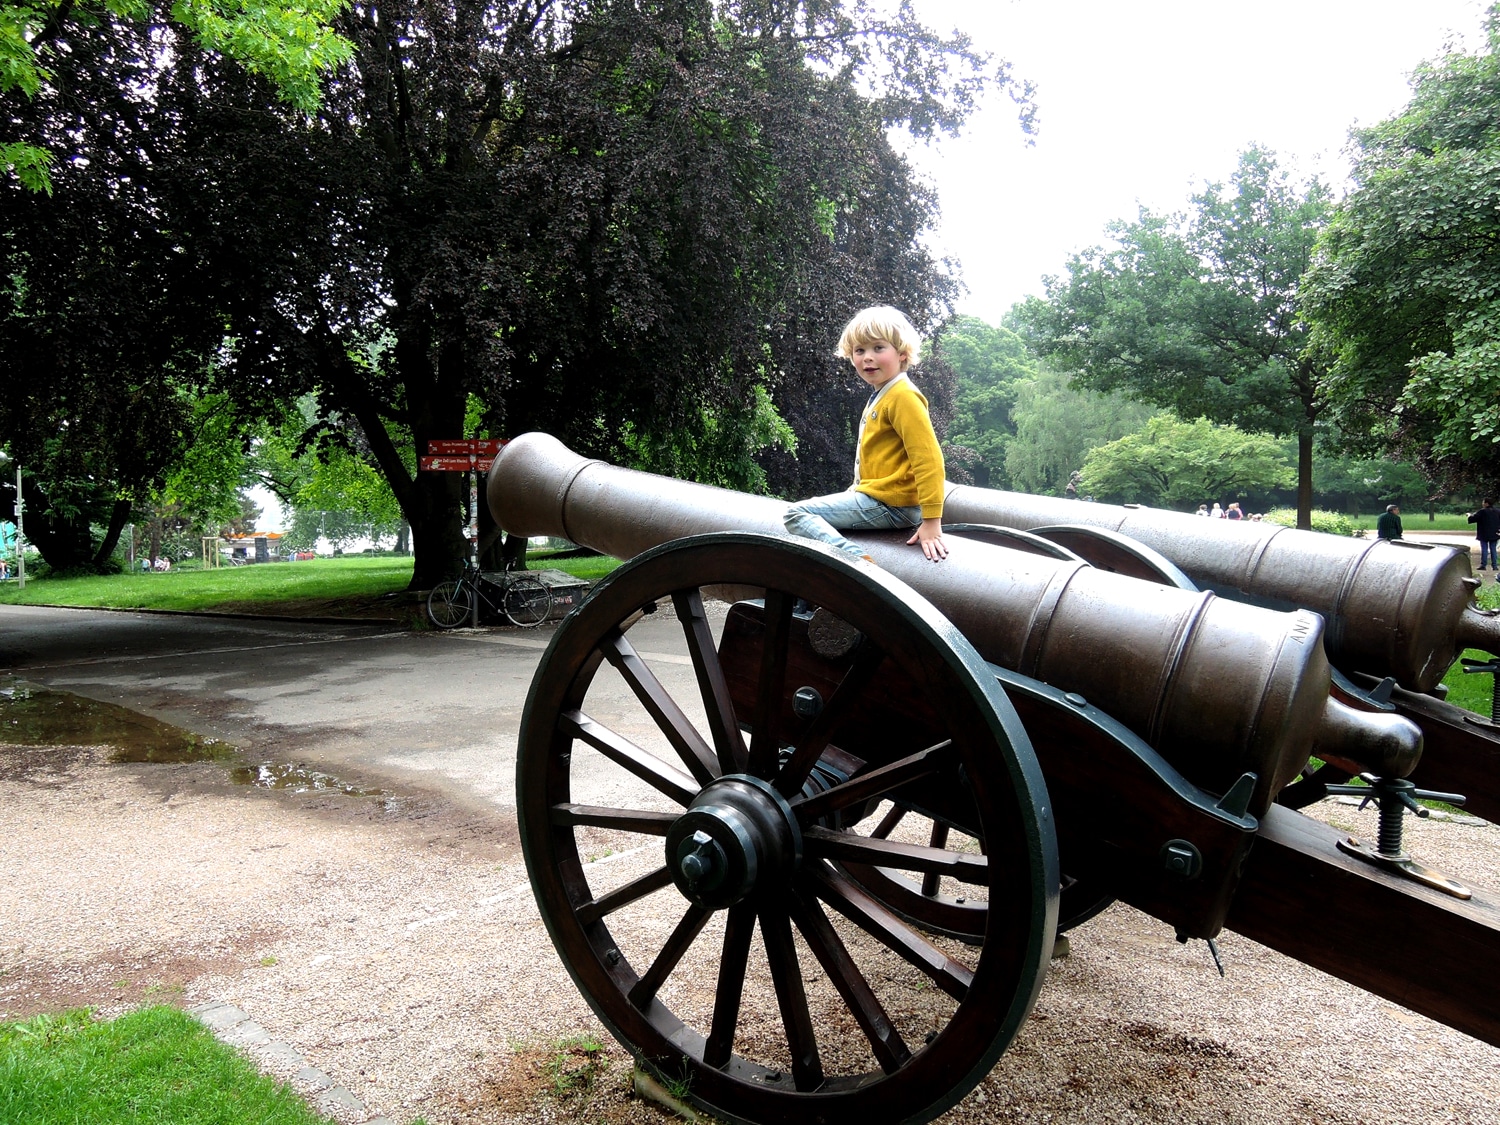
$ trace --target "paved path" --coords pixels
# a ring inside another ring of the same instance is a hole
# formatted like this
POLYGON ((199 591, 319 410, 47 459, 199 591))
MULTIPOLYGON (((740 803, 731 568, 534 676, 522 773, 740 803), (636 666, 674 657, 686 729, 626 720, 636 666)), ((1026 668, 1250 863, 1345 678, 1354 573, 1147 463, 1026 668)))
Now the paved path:
MULTIPOLYGON (((343 767, 435 787, 455 801, 512 810, 515 739, 532 676, 555 627, 415 632, 356 622, 341 625, 11 606, 0 606, 0 673, 131 708, 194 732, 221 739, 250 754, 292 759, 336 772, 343 767)), ((676 621, 646 620, 631 633, 640 647, 661 650, 660 657, 691 672, 676 621)))

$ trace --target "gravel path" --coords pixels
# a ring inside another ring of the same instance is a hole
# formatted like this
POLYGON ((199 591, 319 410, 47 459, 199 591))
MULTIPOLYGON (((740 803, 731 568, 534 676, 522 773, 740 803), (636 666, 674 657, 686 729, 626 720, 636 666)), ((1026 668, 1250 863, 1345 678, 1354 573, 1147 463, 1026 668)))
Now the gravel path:
MULTIPOLYGON (((551 949, 537 915, 510 822, 385 779, 346 777, 384 794, 270 791, 232 784, 222 764, 112 765, 103 747, 0 748, 0 1017, 9 1018, 86 1003, 109 1015, 143 1002, 235 1005, 292 1052, 259 1054, 265 1068, 288 1078, 309 1065, 355 1096, 335 1114, 349 1124, 383 1116, 394 1122, 663 1121, 663 1111, 627 1095, 629 1059, 603 1035, 551 949)), ((1228 979, 1219 979, 1201 942, 1179 947, 1165 925, 1118 905, 1073 933, 1071 956, 1055 963, 1029 1026, 980 1087, 942 1120, 946 1122, 1500 1123, 1500 1052, 1228 933, 1221 939, 1228 979)), ((1420 822, 1411 828, 1411 851, 1482 886, 1500 886, 1500 828, 1420 822)), ((1374 816, 1330 805, 1324 815, 1368 834, 1374 816)), ((655 858, 629 853, 600 858, 625 877, 655 858)))

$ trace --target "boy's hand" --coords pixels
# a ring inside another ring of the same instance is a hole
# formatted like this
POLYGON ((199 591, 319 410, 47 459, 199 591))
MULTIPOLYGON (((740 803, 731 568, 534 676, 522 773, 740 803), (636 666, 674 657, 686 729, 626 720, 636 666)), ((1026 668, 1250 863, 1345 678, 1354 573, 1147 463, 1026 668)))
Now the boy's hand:
POLYGON ((947 557, 948 552, 942 536, 941 518, 928 518, 922 520, 913 536, 907 541, 908 545, 920 544, 926 559, 935 562, 947 557))

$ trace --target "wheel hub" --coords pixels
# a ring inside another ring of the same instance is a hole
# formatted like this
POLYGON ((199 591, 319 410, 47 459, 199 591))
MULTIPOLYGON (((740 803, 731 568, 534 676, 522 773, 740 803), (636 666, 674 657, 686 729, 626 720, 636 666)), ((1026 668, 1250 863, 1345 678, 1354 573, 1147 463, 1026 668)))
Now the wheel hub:
POLYGON ((699 906, 712 909, 726 908, 750 896, 760 886, 784 885, 796 870, 802 855, 802 835, 790 806, 767 782, 749 775, 725 775, 705 787, 672 826, 666 837, 666 864, 680 893, 699 906))

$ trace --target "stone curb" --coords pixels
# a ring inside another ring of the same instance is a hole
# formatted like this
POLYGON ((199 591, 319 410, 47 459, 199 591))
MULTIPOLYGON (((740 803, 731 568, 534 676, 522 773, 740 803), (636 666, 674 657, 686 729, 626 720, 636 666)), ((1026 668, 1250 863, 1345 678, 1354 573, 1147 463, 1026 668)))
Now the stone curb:
MULTIPOLYGON (((335 1084, 330 1076, 310 1064, 304 1056, 289 1044, 271 1039, 269 1033, 243 1010, 232 1004, 212 1001, 189 1009, 189 1013, 197 1018, 223 1042, 241 1050, 261 1061, 277 1063, 286 1068, 297 1067, 294 1080, 314 1089, 309 1099, 319 1111, 329 1114, 340 1111, 352 1114, 367 1114, 367 1108, 359 1098, 346 1088, 335 1084)), ((383 1116, 363 1118, 363 1125, 398 1125, 391 1117, 383 1116)))

